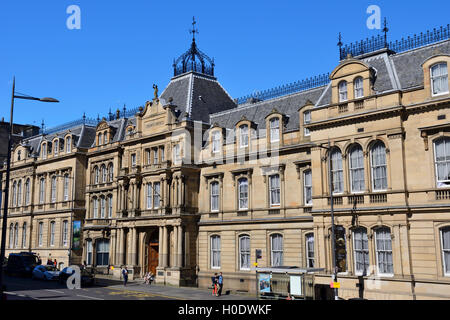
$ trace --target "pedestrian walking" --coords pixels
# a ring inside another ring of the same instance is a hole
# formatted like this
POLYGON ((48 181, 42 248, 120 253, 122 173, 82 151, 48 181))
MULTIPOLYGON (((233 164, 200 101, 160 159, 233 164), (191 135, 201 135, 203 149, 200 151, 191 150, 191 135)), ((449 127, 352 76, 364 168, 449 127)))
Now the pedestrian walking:
POLYGON ((218 277, 218 289, 217 296, 221 296, 223 287, 223 275, 221 271, 218 277))
POLYGON ((57 267, 57 261, 55 258, 53 264, 56 269, 57 267))
POLYGON ((213 277, 211 277, 213 289, 212 295, 217 295, 217 273, 215 273, 213 277))
POLYGON ((124 284, 124 286, 126 286, 128 281, 128 271, 125 265, 122 269, 122 273, 124 284))

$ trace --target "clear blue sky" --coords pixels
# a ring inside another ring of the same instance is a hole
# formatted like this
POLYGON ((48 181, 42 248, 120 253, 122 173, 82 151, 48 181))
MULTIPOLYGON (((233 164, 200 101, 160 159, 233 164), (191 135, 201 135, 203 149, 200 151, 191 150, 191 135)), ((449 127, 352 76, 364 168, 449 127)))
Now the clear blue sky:
POLYGON ((48 128, 80 118, 85 111, 89 118, 107 114, 110 107, 113 111, 125 103, 130 108, 142 105, 153 96, 152 84, 156 82, 162 91, 173 74, 172 64, 174 59, 188 49, 192 38, 188 31, 191 26, 192 16, 196 16, 198 29, 197 44, 202 51, 215 58, 217 78, 233 98, 331 71, 338 63, 337 35, 342 32, 345 44, 378 34, 380 30, 369 30, 366 26, 367 15, 366 10, 369 5, 378 5, 381 9, 381 15, 388 18, 390 41, 449 23, 450 0, 375 1, 355 0, 339 1, 261 0, 257 1, 241 0, 214 1, 90 0, 16 0, 0 2, 0 116, 9 121, 12 78, 16 76, 16 90, 30 95, 55 97, 62 103, 54 104, 16 100, 15 122, 40 125, 43 118, 48 128), (70 30, 66 27, 67 7, 74 4, 81 8, 81 30, 70 30))

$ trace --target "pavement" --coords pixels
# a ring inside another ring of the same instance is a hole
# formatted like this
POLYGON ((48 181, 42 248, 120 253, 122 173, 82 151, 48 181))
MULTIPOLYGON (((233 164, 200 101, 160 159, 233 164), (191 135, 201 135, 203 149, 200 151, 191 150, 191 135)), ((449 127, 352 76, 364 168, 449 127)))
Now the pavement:
POLYGON ((185 287, 177 287, 158 285, 154 284, 148 285, 144 284, 142 280, 138 280, 130 281, 125 287, 121 281, 97 277, 95 286, 83 288, 76 290, 71 290, 55 281, 49 281, 33 280, 29 278, 9 277, 5 275, 6 292, 8 300, 204 300, 220 301, 233 300, 255 300, 255 296, 231 294, 225 294, 219 297, 213 296, 210 290, 197 288, 185 287))

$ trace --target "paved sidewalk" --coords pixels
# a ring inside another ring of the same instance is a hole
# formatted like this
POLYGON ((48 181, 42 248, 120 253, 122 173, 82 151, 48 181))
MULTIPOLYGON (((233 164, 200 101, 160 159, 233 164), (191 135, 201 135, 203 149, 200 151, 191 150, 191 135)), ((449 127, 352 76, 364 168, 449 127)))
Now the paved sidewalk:
POLYGON ((224 286, 224 293, 221 297, 212 296, 211 290, 201 288, 185 287, 179 287, 167 286, 156 284, 147 285, 143 283, 144 281, 140 279, 129 281, 126 288, 121 281, 110 279, 99 275, 95 277, 97 284, 113 290, 142 292, 153 294, 157 296, 180 299, 181 300, 215 300, 219 301, 224 300, 256 300, 255 296, 235 294, 225 294, 227 290, 224 286))

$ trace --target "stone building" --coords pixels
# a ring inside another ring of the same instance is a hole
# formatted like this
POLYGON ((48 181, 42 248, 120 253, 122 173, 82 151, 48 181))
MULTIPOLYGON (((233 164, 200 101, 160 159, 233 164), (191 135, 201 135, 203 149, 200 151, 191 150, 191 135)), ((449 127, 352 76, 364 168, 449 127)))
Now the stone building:
POLYGON ((64 261, 64 251, 71 252, 71 263, 84 261, 99 271, 119 278, 121 266, 127 266, 132 277, 141 277, 148 271, 155 273, 157 283, 208 287, 214 272, 223 272, 228 289, 254 293, 256 289, 255 250, 261 250, 260 267, 295 266, 305 268, 324 268, 324 272, 315 275, 314 284, 317 299, 329 295, 332 270, 331 242, 335 240, 340 297, 376 299, 450 299, 450 101, 448 71, 450 60, 449 26, 437 32, 424 34, 414 42, 384 42, 382 37, 339 48, 340 60, 330 74, 233 100, 214 75, 215 62, 198 49, 194 38, 189 50, 175 61, 173 77, 160 95, 155 85, 153 98, 132 114, 105 118, 94 125, 83 125, 49 135, 29 138, 14 149, 28 151, 30 158, 13 162, 11 184, 17 183, 11 202, 9 235, 14 247, 24 222, 30 236, 26 248, 64 261), (81 250, 68 250, 64 223, 75 221, 82 221, 81 250), (20 180, 22 188, 30 178, 30 202, 16 203, 25 194, 17 188, 20 180), (336 238, 331 237, 331 210, 330 179, 333 195, 336 238), (74 200, 68 193, 66 176, 75 178, 74 200), (73 135, 71 152, 63 151, 69 135, 73 135), (55 145, 62 149, 54 156, 55 145))

